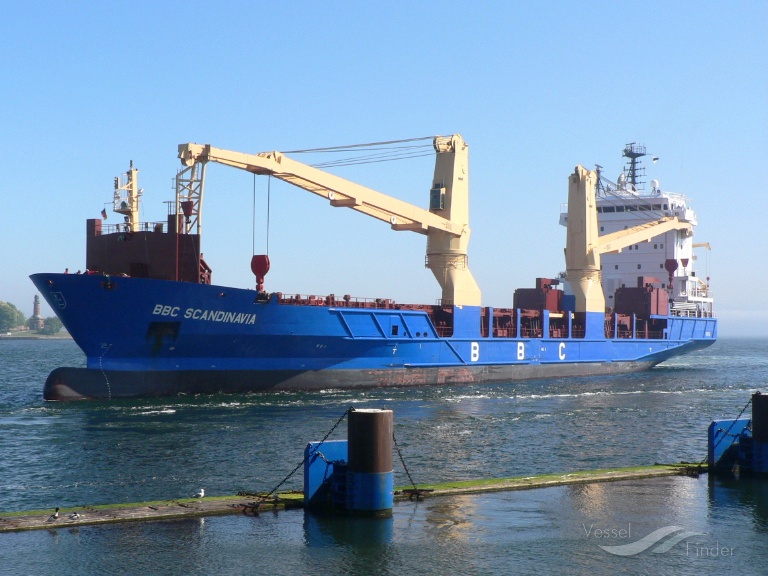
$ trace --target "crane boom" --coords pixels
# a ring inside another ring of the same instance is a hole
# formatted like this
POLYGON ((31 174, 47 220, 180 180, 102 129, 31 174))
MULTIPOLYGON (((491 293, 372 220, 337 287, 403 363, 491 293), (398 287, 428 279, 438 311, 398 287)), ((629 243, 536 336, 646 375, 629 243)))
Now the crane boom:
POLYGON ((682 222, 676 217, 664 217, 656 221, 650 222, 630 228, 601 236, 597 244, 593 249, 601 254, 621 251, 624 248, 637 243, 651 240, 652 238, 671 230, 686 230, 692 233, 692 225, 687 222, 682 222))
POLYGON ((191 167, 209 162, 215 162, 261 175, 270 175, 328 200, 331 206, 350 208, 387 223, 396 231, 408 230, 427 235, 427 249, 426 264, 432 271, 442 288, 442 304, 480 305, 480 291, 468 267, 467 249, 470 231, 468 221, 468 147, 459 134, 448 137, 435 137, 433 143, 436 153, 435 172, 430 197, 430 210, 426 210, 356 183, 292 159, 277 151, 249 154, 194 143, 180 144, 178 156, 184 166, 191 167))
POLYGON ((185 144, 179 146, 179 157, 185 165, 190 166, 198 162, 215 162, 261 175, 269 175, 329 200, 331 206, 351 208, 390 224, 394 230, 409 230, 426 234, 430 227, 446 231, 460 237, 462 231, 462 226, 423 209, 324 171, 294 160, 277 151, 249 154, 216 148, 210 145, 185 144))

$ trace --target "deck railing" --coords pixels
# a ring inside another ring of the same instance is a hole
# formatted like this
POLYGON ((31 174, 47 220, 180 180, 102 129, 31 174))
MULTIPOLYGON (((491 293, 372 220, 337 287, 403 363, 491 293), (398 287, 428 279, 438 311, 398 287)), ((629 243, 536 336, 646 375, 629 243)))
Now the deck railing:
POLYGON ((126 223, 116 224, 103 224, 101 227, 101 234, 103 235, 119 233, 144 232, 166 232, 167 223, 163 222, 140 222, 136 230, 132 230, 130 226, 126 223))

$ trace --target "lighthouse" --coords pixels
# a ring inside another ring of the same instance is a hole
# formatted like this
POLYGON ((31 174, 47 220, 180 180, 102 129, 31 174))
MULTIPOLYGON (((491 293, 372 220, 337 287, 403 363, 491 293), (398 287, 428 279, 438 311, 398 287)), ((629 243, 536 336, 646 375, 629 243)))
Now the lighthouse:
POLYGON ((33 313, 28 322, 28 326, 30 330, 38 331, 44 328, 45 322, 41 314, 41 307, 39 295, 35 295, 33 305, 33 313))

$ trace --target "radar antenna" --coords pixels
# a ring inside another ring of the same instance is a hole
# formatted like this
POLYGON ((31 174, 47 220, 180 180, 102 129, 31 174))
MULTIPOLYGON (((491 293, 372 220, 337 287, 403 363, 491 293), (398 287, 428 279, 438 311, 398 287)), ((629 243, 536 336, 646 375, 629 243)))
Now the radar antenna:
POLYGON ((644 182, 637 179, 645 177, 645 169, 641 164, 640 158, 647 155, 645 146, 637 144, 634 142, 626 145, 622 155, 630 160, 627 166, 628 172, 627 176, 635 191, 642 189, 644 182))

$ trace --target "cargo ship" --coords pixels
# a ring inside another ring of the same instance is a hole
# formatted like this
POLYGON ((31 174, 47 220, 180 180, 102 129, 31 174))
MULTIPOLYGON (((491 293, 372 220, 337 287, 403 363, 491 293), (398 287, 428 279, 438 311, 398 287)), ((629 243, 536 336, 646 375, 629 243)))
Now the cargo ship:
POLYGON ((594 171, 578 165, 568 177, 568 201, 560 220, 567 229, 565 269, 515 291, 512 302, 500 307, 484 306, 468 262, 469 224, 468 145, 460 135, 429 137, 429 153, 435 156, 434 177, 423 209, 294 159, 297 154, 276 152, 248 154, 193 143, 178 145, 182 166, 175 179, 176 193, 164 222, 140 222, 139 207, 144 191, 138 187, 138 170, 133 167, 115 180, 112 208, 122 218, 118 224, 105 224, 106 216, 87 220, 87 263, 82 273, 39 273, 30 277, 86 356, 86 367, 60 367, 52 371, 43 387, 45 400, 108 399, 193 394, 502 382, 525 379, 617 374, 645 370, 671 358, 707 347, 717 340, 717 324, 708 282, 695 274, 693 249, 709 245, 692 242, 696 216, 683 195, 664 192, 654 180, 651 193, 643 191, 639 178, 645 149, 632 143, 623 150, 628 164, 615 184, 604 178, 598 165, 594 171), (218 286, 201 251, 202 205, 206 166, 212 162, 279 179, 325 199, 333 207, 349 208, 387 224, 393 230, 426 235, 426 263, 442 290, 433 304, 404 304, 386 299, 289 294, 264 289, 270 264, 268 254, 252 255, 255 289, 218 286))

